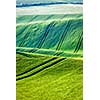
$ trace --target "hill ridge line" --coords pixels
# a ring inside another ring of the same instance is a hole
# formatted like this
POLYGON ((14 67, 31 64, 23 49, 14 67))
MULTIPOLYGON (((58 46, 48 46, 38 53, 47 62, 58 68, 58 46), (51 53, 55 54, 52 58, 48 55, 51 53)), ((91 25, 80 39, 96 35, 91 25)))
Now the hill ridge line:
MULTIPOLYGON (((56 19, 48 20, 38 21, 34 21, 23 23, 17 23, 16 26, 25 25, 27 25, 39 23, 49 23, 53 21, 57 22, 55 21, 62 21, 60 22, 71 20, 76 20, 76 18, 66 18, 68 19, 64 18, 62 20, 60 19, 56 19)), ((83 19, 81 18, 77 18, 77 20, 83 19)))

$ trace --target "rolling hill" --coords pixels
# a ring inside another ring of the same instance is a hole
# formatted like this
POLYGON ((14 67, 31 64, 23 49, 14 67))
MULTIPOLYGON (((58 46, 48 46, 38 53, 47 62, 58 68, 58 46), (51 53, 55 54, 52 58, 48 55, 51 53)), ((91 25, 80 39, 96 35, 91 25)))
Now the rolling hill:
POLYGON ((81 14, 56 14, 48 15, 50 14, 46 15, 21 15, 16 16, 16 99, 19 100, 82 100, 83 98, 83 82, 82 84, 83 78, 83 27, 83 15, 81 14))
POLYGON ((17 54, 17 70, 16 75, 17 73, 16 80, 16 86, 17 84, 16 91, 17 92, 16 99, 19 100, 82 100, 83 96, 82 88, 83 74, 82 63, 83 65, 82 59, 78 59, 68 58, 61 57, 47 56, 36 54, 22 53, 24 54, 17 54), (36 62, 38 63, 35 63, 36 62))
MULTIPOLYGON (((30 50, 29 49, 26 48, 34 48, 41 50, 42 52, 44 48, 45 51, 45 49, 53 51, 67 52, 74 53, 81 52, 83 48, 82 45, 83 33, 83 29, 82 15, 80 14, 73 14, 71 15, 38 15, 18 16, 16 22, 17 20, 16 35, 16 46, 19 47, 17 50, 20 51, 19 49, 22 49, 24 51, 30 50)), ((34 52, 34 50, 35 49, 31 50, 28 52, 34 52)), ((37 50, 35 50, 35 51, 39 51, 37 50)))

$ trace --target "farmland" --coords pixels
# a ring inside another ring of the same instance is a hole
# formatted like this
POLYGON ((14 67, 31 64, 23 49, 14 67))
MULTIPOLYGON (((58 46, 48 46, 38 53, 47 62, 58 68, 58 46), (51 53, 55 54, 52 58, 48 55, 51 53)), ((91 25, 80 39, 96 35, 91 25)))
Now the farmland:
POLYGON ((16 38, 17 36, 16 42, 16 46, 19 47, 36 48, 43 49, 47 49, 59 51, 69 51, 73 53, 73 52, 82 51, 82 39, 83 34, 82 25, 83 25, 82 20, 82 15, 77 14, 75 15, 71 14, 73 15, 41 15, 31 16, 33 15, 23 16, 17 17, 17 24, 18 22, 16 29, 17 29, 16 38), (61 19, 63 20, 60 20, 61 19))
POLYGON ((83 82, 83 16, 80 12, 80 14, 52 14, 48 15, 44 14, 36 15, 31 14, 27 15, 17 15, 16 18, 16 92, 16 96, 17 100, 82 100, 83 98, 83 86, 82 80, 83 82))
POLYGON ((18 66, 17 75, 17 96, 17 100, 82 100, 82 59, 78 59, 59 57, 47 56, 32 54, 27 54, 27 56, 22 54, 17 54, 17 68, 18 66), (36 62, 38 63, 33 63, 36 62))

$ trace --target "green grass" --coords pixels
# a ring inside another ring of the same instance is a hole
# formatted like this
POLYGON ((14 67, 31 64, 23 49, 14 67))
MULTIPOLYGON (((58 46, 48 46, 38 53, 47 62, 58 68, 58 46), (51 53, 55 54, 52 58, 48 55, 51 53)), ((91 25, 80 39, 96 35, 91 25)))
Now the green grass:
POLYGON ((66 15, 31 15, 17 16, 16 19, 17 24, 16 27, 16 79, 16 99, 19 100, 83 100, 83 82, 82 84, 83 78, 83 59, 82 61, 83 55, 83 21, 82 14, 70 14, 66 15))
POLYGON ((83 34, 83 22, 82 15, 80 14, 70 14, 68 15, 37 15, 31 16, 33 15, 22 16, 18 16, 17 18, 16 35, 16 45, 17 47, 21 47, 45 49, 61 51, 72 51, 72 53, 83 49, 82 44, 83 34))
POLYGON ((34 66, 38 65, 38 64, 42 63, 47 59, 49 59, 49 57, 44 56, 40 55, 42 56, 35 55, 37 54, 33 55, 31 54, 30 56, 28 53, 28 56, 24 56, 23 52, 22 54, 17 54, 16 57, 16 63, 17 67, 16 72, 17 75, 21 74, 21 73, 26 71, 33 67, 34 66), (27 66, 28 66, 28 67, 27 68, 27 66))
POLYGON ((69 19, 82 18, 82 14, 54 14, 56 15, 52 14, 53 15, 49 14, 51 15, 25 15, 17 16, 16 18, 16 22, 17 24, 24 23, 34 22, 39 21, 47 21, 56 20, 65 19, 69 19))
MULTIPOLYGON (((28 77, 17 80, 16 86, 17 88, 17 100, 82 100, 83 96, 82 95, 82 74, 83 76, 82 71, 83 73, 82 65, 83 63, 81 59, 69 58, 65 58, 62 60, 52 65, 53 62, 57 61, 58 59, 62 59, 62 57, 56 57, 55 60, 50 61, 43 65, 39 66, 35 70, 34 67, 36 66, 35 64, 39 65, 40 63, 44 63, 40 61, 45 61, 49 59, 53 58, 53 56, 47 56, 32 54, 22 55, 24 54, 17 54, 17 63, 19 63, 20 64, 20 68, 25 68, 25 65, 22 63, 25 62, 27 68, 30 68, 28 70, 32 68, 33 67, 32 71, 30 71, 22 75, 16 77, 21 77, 26 75, 26 76, 30 74, 35 72, 35 71, 39 70, 44 67, 50 65, 52 66, 47 67, 49 68, 44 68, 43 70, 28 77), (37 62, 34 62, 35 57, 36 57, 37 62), (31 63, 32 61, 33 63, 33 65, 31 68, 31 63), (20 61, 20 63, 18 59, 22 59, 20 61), (30 61, 26 60, 29 59, 30 59, 30 61), (44 59, 46 60, 43 60, 44 59)), ((20 70, 21 72, 26 71, 26 70, 20 70)), ((18 64, 17 65, 16 69, 17 67, 18 69, 18 64)), ((16 73, 19 74, 19 72, 16 73)))

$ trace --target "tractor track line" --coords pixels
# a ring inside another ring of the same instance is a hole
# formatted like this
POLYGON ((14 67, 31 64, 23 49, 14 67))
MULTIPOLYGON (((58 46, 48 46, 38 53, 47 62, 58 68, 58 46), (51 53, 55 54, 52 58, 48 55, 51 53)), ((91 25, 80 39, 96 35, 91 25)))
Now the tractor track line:
POLYGON ((54 56, 58 56, 62 54, 64 52, 56 52, 54 55, 54 56))
POLYGON ((54 16, 55 15, 51 15, 47 17, 46 20, 48 20, 54 16))
POLYGON ((53 22, 50 27, 45 38, 44 37, 41 47, 40 45, 40 49, 43 45, 48 35, 50 30, 55 26, 55 22, 53 22))
POLYGON ((81 39, 76 52, 78 52, 81 46, 83 41, 83 37, 81 37, 81 39))
POLYGON ((26 30, 27 27, 28 29, 28 26, 26 26, 22 29, 21 30, 21 31, 16 34, 16 38, 17 37, 21 34, 26 30))
POLYGON ((49 67, 54 65, 58 63, 59 62, 63 61, 63 60, 67 58, 62 58, 58 60, 49 65, 48 65, 43 68, 42 68, 39 70, 29 75, 16 79, 16 81, 24 79, 36 74, 40 72, 45 69, 49 68, 49 67))
POLYGON ((19 76, 31 71, 36 68, 38 68, 38 67, 46 64, 51 61, 55 59, 57 59, 57 57, 56 57, 49 59, 38 65, 26 71, 16 75, 17 76, 19 76))
MULTIPOLYGON (((25 44, 25 39, 28 37, 29 33, 30 32, 26 32, 26 33, 23 37, 19 38, 23 40, 19 45, 20 48, 23 44, 24 42, 25 44), (24 41, 23 39, 24 37, 24 41)), ((31 28, 33 26, 31 25, 27 27, 26 30, 31 28)), ((24 32, 24 31, 23 30, 23 32, 24 32)))
POLYGON ((38 15, 34 16, 28 21, 30 22, 34 20, 34 19, 38 17, 38 15))
POLYGON ((53 23, 50 23, 47 27, 43 36, 42 35, 41 42, 40 40, 37 48, 41 48, 44 42, 45 41, 48 34, 51 28, 53 28, 53 27, 55 24, 55 22, 51 22, 53 23))
POLYGON ((69 26, 71 22, 69 20, 68 22, 63 33, 59 42, 57 46, 56 50, 60 50, 61 47, 66 36, 67 34, 68 29, 69 31, 69 26))
POLYGON ((74 53, 77 53, 80 48, 80 47, 82 43, 81 43, 83 39, 83 31, 80 35, 78 42, 75 48, 74 53))
MULTIPOLYGON (((41 40, 42 42, 44 37, 45 37, 45 33, 46 33, 44 30, 44 33, 40 39, 39 40, 38 45, 37 43, 37 48, 39 48, 39 45, 41 44, 41 40)), ((48 27, 50 24, 46 27, 45 31, 46 29, 47 31, 48 27)))

